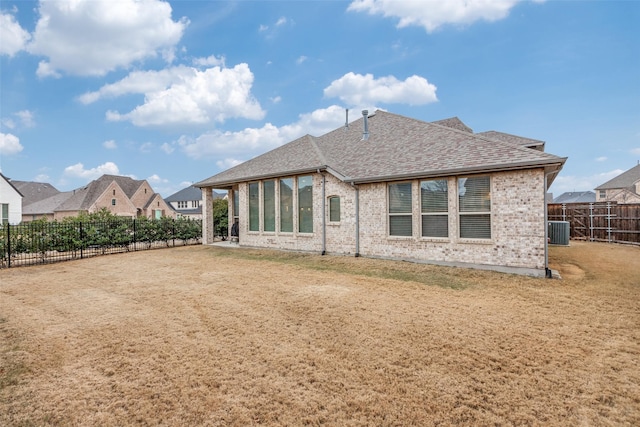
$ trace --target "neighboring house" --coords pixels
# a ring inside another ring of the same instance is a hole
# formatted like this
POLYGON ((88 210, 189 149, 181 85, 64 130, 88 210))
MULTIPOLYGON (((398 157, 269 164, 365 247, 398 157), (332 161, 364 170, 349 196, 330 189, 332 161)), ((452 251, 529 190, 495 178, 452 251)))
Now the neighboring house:
POLYGON ((49 220, 53 219, 53 211, 60 203, 68 198, 68 193, 62 193, 49 183, 26 181, 12 181, 16 187, 20 190, 24 197, 22 201, 22 221, 30 221, 42 218, 45 218, 49 220))
POLYGON ((213 243, 213 225, 207 210, 210 203, 205 199, 212 189, 228 190, 229 199, 229 217, 239 221, 240 244, 248 246, 385 258, 492 269, 539 276, 549 275, 547 251, 545 199, 546 192, 567 159, 542 152, 536 140, 511 136, 515 141, 475 134, 457 118, 430 123, 382 111, 370 115, 363 110, 363 118, 319 137, 307 135, 195 184, 205 194, 203 237, 204 244, 213 243))
POLYGON ((584 191, 580 192, 566 192, 557 197, 553 199, 552 203, 592 203, 596 201, 596 196, 594 192, 590 191, 584 191))
MULTIPOLYGON (((189 186, 169 196, 164 199, 174 210, 177 213, 178 217, 182 217, 194 219, 202 219, 202 192, 199 187, 189 186)), ((220 199, 225 197, 225 195, 214 192, 212 195, 212 199, 220 199)))
POLYGON ((595 188, 596 194, 596 201, 601 202, 616 202, 620 204, 640 203, 640 162, 639 164, 616 177, 595 188))
POLYGON ((14 225, 20 223, 22 218, 22 203, 23 195, 11 181, 11 180, 0 173, 0 225, 9 224, 14 225))
MULTIPOLYGON (((177 215, 158 193, 154 192, 152 188, 146 180, 135 180, 129 177, 113 175, 104 175, 85 186, 68 192, 56 192, 42 188, 40 194, 48 192, 49 196, 32 202, 23 208, 23 221, 29 221, 41 218, 45 218, 49 220, 57 220, 83 213, 93 213, 105 208, 115 215, 134 218, 145 217, 158 219, 166 216, 175 218, 177 215)), ((33 185, 41 183, 24 183, 33 185)))
POLYGON ((175 218, 176 214, 157 192, 156 194, 146 180, 135 180, 129 177, 113 175, 104 175, 85 186, 72 191, 70 197, 54 209, 54 219, 60 219, 70 216, 76 216, 81 213, 93 213, 105 208, 115 215, 134 218, 145 217, 156 219, 167 216, 175 218))

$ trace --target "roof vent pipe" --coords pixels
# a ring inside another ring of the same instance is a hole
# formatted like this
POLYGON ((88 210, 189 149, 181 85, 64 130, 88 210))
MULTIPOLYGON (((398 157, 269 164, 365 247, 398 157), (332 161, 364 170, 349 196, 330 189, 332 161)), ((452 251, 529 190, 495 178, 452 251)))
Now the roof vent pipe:
POLYGON ((362 140, 367 140, 369 139, 369 135, 368 116, 368 110, 362 110, 363 120, 363 135, 362 140))
POLYGON ((348 119, 349 109, 347 109, 349 108, 345 109, 346 116, 345 123, 345 128, 349 128, 349 124, 348 119))

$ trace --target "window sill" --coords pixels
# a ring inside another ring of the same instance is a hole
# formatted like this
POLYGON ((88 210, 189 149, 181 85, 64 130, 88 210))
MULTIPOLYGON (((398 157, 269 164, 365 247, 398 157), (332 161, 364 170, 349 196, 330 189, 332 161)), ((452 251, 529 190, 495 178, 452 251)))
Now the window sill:
POLYGON ((481 239, 463 238, 459 238, 458 242, 456 243, 465 244, 481 244, 490 245, 494 243, 492 239, 481 239))

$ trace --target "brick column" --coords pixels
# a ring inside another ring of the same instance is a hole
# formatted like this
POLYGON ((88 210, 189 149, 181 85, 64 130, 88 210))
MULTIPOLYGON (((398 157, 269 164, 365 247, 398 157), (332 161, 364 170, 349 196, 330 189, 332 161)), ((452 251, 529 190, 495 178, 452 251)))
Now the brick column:
POLYGON ((212 188, 206 187, 201 188, 202 194, 202 240, 203 244, 210 244, 214 242, 214 228, 213 217, 212 213, 213 207, 212 188))

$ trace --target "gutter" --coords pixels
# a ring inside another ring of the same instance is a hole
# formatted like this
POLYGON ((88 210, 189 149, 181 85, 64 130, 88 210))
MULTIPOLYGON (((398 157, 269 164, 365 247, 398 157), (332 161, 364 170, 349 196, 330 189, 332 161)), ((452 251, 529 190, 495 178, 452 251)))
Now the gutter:
POLYGON ((359 190, 358 186, 351 182, 352 187, 355 189, 355 257, 359 257, 360 253, 359 248, 360 248, 359 239, 359 190))
POLYGON ((320 169, 317 169, 317 173, 322 175, 322 184, 321 188, 322 198, 322 250, 321 255, 326 255, 326 226, 327 228, 326 221, 326 194, 325 196, 326 190, 325 191, 326 183, 326 176, 322 173, 320 169))
POLYGON ((545 278, 551 279, 553 276, 552 271, 549 267, 549 262, 548 249, 549 243, 548 228, 549 224, 548 219, 548 209, 546 197, 547 191, 548 174, 549 175, 557 172, 554 171, 552 172, 546 172, 545 170, 544 177, 543 195, 544 205, 544 253, 545 261, 544 259, 545 269, 545 278))
POLYGON ((345 177, 343 181, 353 184, 359 184, 385 182, 398 181, 412 179, 436 177, 449 176, 455 176, 475 174, 499 172, 530 169, 538 167, 543 167, 556 166, 556 171, 562 167, 567 158, 558 158, 544 162, 540 162, 532 163, 528 162, 516 163, 501 166, 497 165, 490 167, 462 168, 438 170, 431 172, 419 172, 408 174, 398 175, 376 176, 359 179, 357 178, 345 177))

